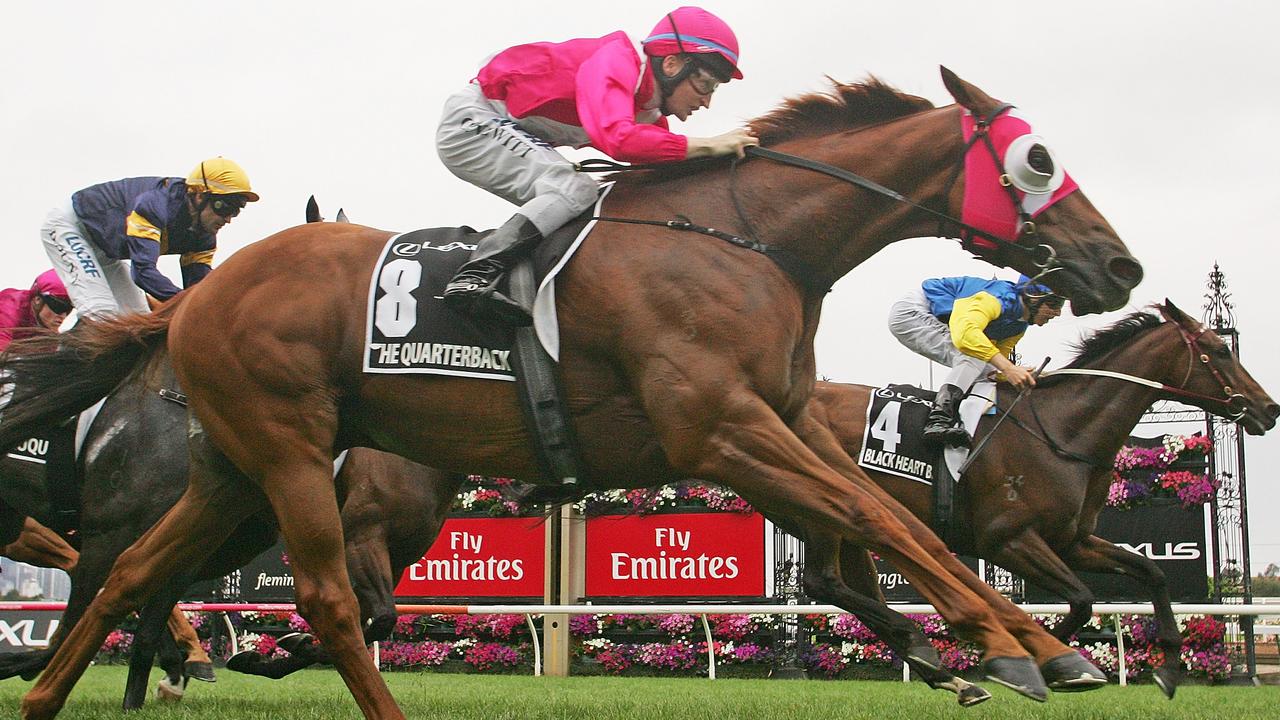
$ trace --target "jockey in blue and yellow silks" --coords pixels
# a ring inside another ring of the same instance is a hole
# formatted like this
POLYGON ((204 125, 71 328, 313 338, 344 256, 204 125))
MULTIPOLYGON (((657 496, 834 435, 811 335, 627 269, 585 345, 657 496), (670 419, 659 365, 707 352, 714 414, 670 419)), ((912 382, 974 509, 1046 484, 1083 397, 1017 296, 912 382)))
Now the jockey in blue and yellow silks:
POLYGON ((1017 282, 969 277, 931 278, 895 303, 891 309, 889 327, 894 336, 908 348, 951 369, 940 388, 924 430, 924 438, 929 443, 967 446, 970 440, 963 428, 955 427, 959 402, 979 377, 990 367, 1002 373, 1009 382, 1019 389, 1033 386, 1035 382, 1032 369, 1015 365, 1009 358, 1029 325, 1042 325, 1061 314, 1065 299, 1023 275, 1017 282))
POLYGON ((210 272, 217 232, 234 218, 247 203, 259 200, 241 166, 224 158, 213 158, 199 164, 186 179, 175 177, 136 177, 97 184, 79 191, 49 213, 40 234, 47 253, 79 314, 104 315, 124 311, 143 312, 149 309, 147 295, 163 301, 180 291, 156 266, 160 255, 179 255, 184 288, 195 284, 210 272))

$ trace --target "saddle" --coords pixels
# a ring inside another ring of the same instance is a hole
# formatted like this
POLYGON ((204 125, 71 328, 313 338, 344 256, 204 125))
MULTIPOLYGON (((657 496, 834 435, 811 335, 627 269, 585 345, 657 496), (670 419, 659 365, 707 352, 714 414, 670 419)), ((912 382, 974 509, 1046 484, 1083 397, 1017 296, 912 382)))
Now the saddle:
MULTIPOLYGON (((442 301, 443 288, 488 231, 478 232, 468 227, 421 229, 391 237, 374 271, 369 304, 364 365, 364 372, 442 374, 516 382, 526 428, 530 431, 542 476, 553 482, 574 486, 580 477, 577 441, 573 433, 554 361, 533 327, 513 329, 505 326, 482 324, 447 308, 442 301)), ((542 241, 530 256, 516 264, 505 278, 508 296, 532 309, 539 288, 563 264, 584 235, 593 214, 586 213, 542 241)), ((541 325, 554 328, 554 316, 541 325)), ((546 305, 554 314, 554 302, 546 305)))

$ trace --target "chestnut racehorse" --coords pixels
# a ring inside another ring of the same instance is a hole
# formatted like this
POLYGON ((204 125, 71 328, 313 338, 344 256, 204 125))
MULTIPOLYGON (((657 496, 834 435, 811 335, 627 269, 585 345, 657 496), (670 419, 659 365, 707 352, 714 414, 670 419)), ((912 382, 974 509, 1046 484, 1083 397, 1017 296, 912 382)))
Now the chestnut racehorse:
MULTIPOLYGON (((790 520, 837 568, 843 540, 871 549, 892 561, 956 629, 982 646, 989 676, 1020 688, 1042 682, 1034 668, 1077 655, 957 562, 930 531, 853 465, 832 434, 804 412, 815 381, 813 342, 825 288, 889 242, 939 233, 938 212, 960 217, 965 153, 992 152, 983 142, 966 147, 960 127, 964 110, 992 124, 1006 107, 944 69, 944 83, 960 105, 938 108, 877 84, 838 86, 834 95, 802 97, 752 124, 765 145, 891 186, 919 204, 899 203, 832 175, 758 160, 683 174, 661 173, 620 179, 605 206, 608 216, 641 219, 695 218, 701 224, 755 235, 779 261, 736 245, 655 226, 601 223, 557 279, 561 374, 588 477, 601 484, 700 477, 731 487, 758 508, 790 520)), ((26 409, 118 382, 165 342, 191 402, 194 432, 203 432, 250 480, 230 482, 204 474, 196 461, 186 494, 162 520, 121 557, 106 585, 22 704, 25 718, 52 718, 114 623, 247 515, 270 504, 289 548, 299 604, 367 718, 403 718, 364 650, 356 606, 345 569, 341 528, 330 465, 335 449, 368 444, 441 469, 534 479, 539 473, 511 384, 456 377, 362 374, 365 309, 374 262, 392 233, 356 226, 310 224, 284 231, 234 254, 204 281, 152 314, 87 324, 63 345, 91 369, 90 376, 43 397, 30 397, 15 380, 13 402, 0 419, 0 444, 18 435, 26 409)), ((1141 267, 1082 193, 1074 192, 1022 225, 1021 244, 972 247, 1025 273, 1053 270, 1044 280, 1085 313, 1121 307, 1141 277, 1141 267)), ((962 232, 956 220, 943 220, 943 232, 962 232)))

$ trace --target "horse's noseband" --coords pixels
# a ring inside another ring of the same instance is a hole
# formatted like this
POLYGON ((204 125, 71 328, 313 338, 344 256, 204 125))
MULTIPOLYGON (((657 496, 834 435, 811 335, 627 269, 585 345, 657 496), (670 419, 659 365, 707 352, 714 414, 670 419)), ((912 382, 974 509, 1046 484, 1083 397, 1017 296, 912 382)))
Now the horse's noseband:
POLYGON ((1174 319, 1166 315, 1166 319, 1175 325, 1189 353, 1187 371, 1182 382, 1178 388, 1181 394, 1189 398, 1205 401, 1226 407, 1230 421, 1235 422, 1246 416, 1248 399, 1240 393, 1235 392, 1218 368, 1213 364, 1211 356, 1200 348, 1199 340, 1209 329, 1203 327, 1197 332, 1193 334, 1174 319), (1196 358, 1207 368, 1221 388, 1224 398, 1217 398, 1188 391, 1184 388, 1190 380, 1196 358))

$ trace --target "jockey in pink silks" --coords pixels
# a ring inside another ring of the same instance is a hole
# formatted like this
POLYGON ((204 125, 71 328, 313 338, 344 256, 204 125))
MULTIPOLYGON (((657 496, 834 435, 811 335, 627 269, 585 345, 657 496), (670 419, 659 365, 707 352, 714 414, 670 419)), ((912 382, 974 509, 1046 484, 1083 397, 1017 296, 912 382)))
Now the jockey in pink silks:
POLYGON ((4 350, 15 339, 31 335, 42 330, 56 331, 72 308, 67 289, 55 271, 51 268, 37 276, 29 289, 10 289, 0 290, 0 350, 4 350))
POLYGON ((450 307, 482 320, 522 327, 531 323, 529 311, 497 289, 506 270, 542 239, 594 205, 599 189, 595 180, 577 172, 571 162, 555 150, 555 146, 593 147, 622 162, 659 163, 714 156, 743 155, 746 147, 759 143, 747 128, 708 138, 687 137, 669 130, 666 116, 685 120, 697 109, 708 106, 718 85, 740 77, 737 37, 724 21, 699 7, 681 7, 666 15, 638 47, 622 30, 602 37, 518 45, 494 55, 465 88, 447 100, 436 138, 439 156, 452 173, 519 206, 512 219, 479 241, 471 256, 445 288, 444 300, 450 307))

